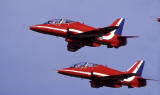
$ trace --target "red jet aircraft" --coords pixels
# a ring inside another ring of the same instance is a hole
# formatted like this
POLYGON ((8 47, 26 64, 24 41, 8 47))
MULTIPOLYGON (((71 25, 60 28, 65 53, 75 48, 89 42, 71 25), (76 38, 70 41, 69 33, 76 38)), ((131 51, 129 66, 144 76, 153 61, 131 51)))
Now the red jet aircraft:
POLYGON ((101 45, 107 45, 109 49, 110 48, 114 48, 112 47, 118 48, 127 44, 127 38, 132 38, 136 36, 121 36, 122 31, 125 19, 123 18, 119 18, 113 22, 110 26, 102 28, 95 28, 76 21, 72 21, 67 19, 56 19, 50 20, 47 22, 43 24, 30 26, 30 29, 34 31, 46 34, 48 34, 65 38, 65 42, 66 40, 68 43, 67 47, 68 51, 70 51, 74 52, 81 48, 82 47, 86 46, 97 47, 101 45))
POLYGON ((160 17, 156 19, 158 20, 156 21, 160 22, 160 17))
POLYGON ((91 87, 96 88, 102 87, 105 86, 116 88, 122 87, 122 85, 128 86, 128 88, 141 87, 147 86, 146 85, 146 80, 150 80, 148 79, 142 78, 141 76, 144 64, 144 62, 143 60, 139 60, 130 68, 127 71, 123 72, 116 70, 110 68, 106 66, 96 64, 84 62, 83 63, 75 64, 75 65, 68 68, 61 69, 57 71, 59 73, 65 75, 76 77, 83 78, 91 80, 90 83, 91 87))

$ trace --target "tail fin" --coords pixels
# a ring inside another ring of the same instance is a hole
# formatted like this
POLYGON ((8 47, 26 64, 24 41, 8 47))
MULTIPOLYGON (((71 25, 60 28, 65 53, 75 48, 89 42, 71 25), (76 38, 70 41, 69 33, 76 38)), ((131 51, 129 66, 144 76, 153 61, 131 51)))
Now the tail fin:
POLYGON ((119 18, 113 22, 110 26, 118 26, 119 28, 115 30, 112 31, 116 31, 113 33, 116 34, 121 35, 122 33, 123 28, 125 20, 124 18, 119 18))
POLYGON ((142 73, 144 65, 145 62, 142 60, 138 60, 133 66, 126 71, 126 72, 131 73, 137 73, 139 77, 140 76, 142 75, 142 73))

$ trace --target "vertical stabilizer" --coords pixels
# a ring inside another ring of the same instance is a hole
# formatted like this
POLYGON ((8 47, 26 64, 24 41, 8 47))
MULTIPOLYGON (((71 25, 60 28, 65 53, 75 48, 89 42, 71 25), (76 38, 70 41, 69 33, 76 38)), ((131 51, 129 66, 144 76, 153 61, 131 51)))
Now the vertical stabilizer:
POLYGON ((122 33, 123 28, 125 20, 124 18, 119 18, 113 22, 110 26, 118 26, 119 28, 112 31, 116 31, 113 33, 116 34, 121 35, 122 33))
POLYGON ((137 73, 139 77, 140 76, 142 75, 142 73, 144 65, 145 62, 142 60, 138 60, 133 66, 129 68, 126 72, 131 73, 137 73))

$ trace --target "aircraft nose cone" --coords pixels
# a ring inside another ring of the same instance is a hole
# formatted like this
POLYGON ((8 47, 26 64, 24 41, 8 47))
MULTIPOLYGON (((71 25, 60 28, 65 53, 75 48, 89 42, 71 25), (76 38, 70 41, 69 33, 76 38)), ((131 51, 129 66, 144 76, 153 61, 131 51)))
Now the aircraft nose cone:
POLYGON ((64 74, 65 75, 69 73, 66 69, 62 69, 55 71, 60 74, 64 74))
POLYGON ((34 25, 33 26, 29 26, 30 30, 34 30, 38 28, 34 25))
POLYGON ((55 71, 58 73, 59 73, 59 70, 55 71))
POLYGON ((64 72, 61 68, 60 70, 55 71, 58 73, 63 73, 64 72))
POLYGON ((30 30, 37 32, 44 33, 46 33, 47 30, 44 24, 41 24, 37 25, 29 26, 30 30))

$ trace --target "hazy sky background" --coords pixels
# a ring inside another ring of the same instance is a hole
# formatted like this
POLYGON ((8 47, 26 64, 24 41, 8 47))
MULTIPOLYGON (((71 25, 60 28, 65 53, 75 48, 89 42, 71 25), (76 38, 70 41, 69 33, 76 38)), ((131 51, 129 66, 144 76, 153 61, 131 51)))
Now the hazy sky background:
POLYGON ((148 81, 147 87, 129 89, 125 86, 121 88, 113 88, 105 87, 97 89, 90 87, 89 80, 75 78, 61 75, 56 73, 56 70, 73 65, 74 64, 82 61, 86 61, 93 62, 99 64, 103 64, 107 65, 112 68, 122 71, 126 70, 138 60, 142 59, 146 61, 142 77, 147 78, 160 79, 159 73, 160 63, 160 23, 156 21, 156 17, 160 16, 160 5, 160 0, 0 0, 0 26, 1 30, 0 35, 0 95, 119 95, 156 95, 160 94, 160 82, 148 81), (128 45, 124 47, 120 47, 119 49, 109 49, 105 46, 97 47, 85 47, 74 53, 72 52, 68 52, 66 48, 67 43, 65 42, 63 38, 58 38, 54 36, 46 35, 34 32, 28 29, 30 25, 40 24, 54 18, 67 18, 73 20, 77 20, 83 22, 88 25, 95 27, 103 27, 107 26, 119 17, 126 17, 125 27, 124 25, 123 35, 139 35, 139 38, 132 39, 128 39, 128 45))

